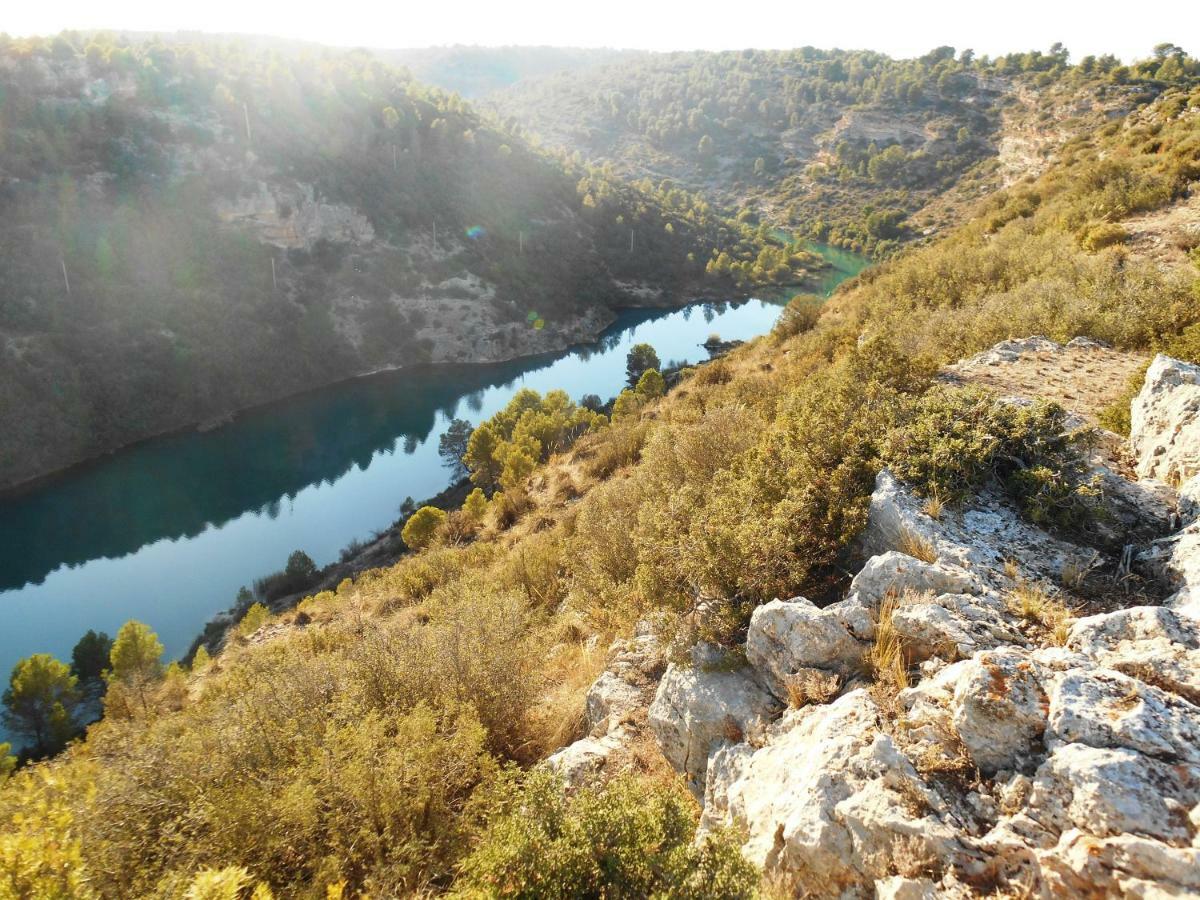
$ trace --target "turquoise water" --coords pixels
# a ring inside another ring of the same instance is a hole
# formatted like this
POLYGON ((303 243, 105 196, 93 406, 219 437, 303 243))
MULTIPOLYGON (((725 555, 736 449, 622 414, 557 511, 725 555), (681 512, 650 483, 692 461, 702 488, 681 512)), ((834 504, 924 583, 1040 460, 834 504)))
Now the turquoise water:
MULTIPOLYGON (((428 498, 446 487, 450 478, 437 453, 438 439, 454 416, 476 422, 493 414, 520 388, 565 389, 575 400, 588 392, 609 398, 623 387, 625 356, 633 343, 650 342, 663 360, 696 361, 708 358, 700 344, 714 331, 725 339, 747 339, 768 331, 779 314, 779 303, 752 299, 743 303, 696 304, 682 309, 627 311, 596 343, 560 353, 500 364, 426 367, 358 379, 248 413, 218 430, 161 438, 130 448, 0 504, 0 677, 5 677, 18 658, 43 651, 67 659, 76 640, 91 627, 112 634, 131 617, 148 623, 161 637, 169 657, 180 656, 212 615, 230 606, 239 587, 283 566, 290 551, 303 548, 320 566, 331 562, 352 539, 365 539, 394 521, 405 497, 428 498)), ((838 253, 820 289, 826 291, 865 266, 860 258, 838 253)))

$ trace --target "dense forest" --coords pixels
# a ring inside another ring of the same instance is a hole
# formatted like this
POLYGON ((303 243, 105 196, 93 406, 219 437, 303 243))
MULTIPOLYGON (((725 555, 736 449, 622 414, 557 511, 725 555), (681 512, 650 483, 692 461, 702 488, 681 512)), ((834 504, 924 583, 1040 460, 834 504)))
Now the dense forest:
POLYGON ((665 176, 706 194, 713 202, 816 239, 882 256, 925 231, 914 214, 966 176, 985 178, 992 173, 1001 138, 1023 123, 1045 132, 1093 125, 1087 114, 1119 115, 1156 97, 1168 84, 1200 74, 1200 64, 1174 45, 1164 44, 1147 60, 1127 67, 1113 56, 1086 57, 1070 65, 1066 47, 988 58, 942 46, 919 58, 898 60, 876 52, 814 49, 667 54, 524 81, 488 99, 498 113, 555 145, 616 166, 619 172, 656 181, 665 176))
POLYGON ((139 39, 64 34, 52 39, 0 39, 0 270, 0 484, 18 481, 169 429, 215 419, 247 406, 382 367, 452 359, 500 359, 560 347, 595 334, 619 305, 678 302, 709 290, 732 291, 735 278, 706 276, 707 262, 722 251, 747 264, 737 277, 795 280, 813 260, 775 248, 767 266, 755 265, 767 247, 751 227, 721 218, 703 199, 676 188, 646 190, 617 181, 610 173, 534 149, 516 133, 488 123, 458 96, 425 87, 365 52, 277 49, 240 41, 139 39))
MULTIPOLYGON (((1200 363, 1200 239, 1194 230, 1173 234, 1164 259, 1150 259, 1136 241, 1131 217, 1164 215, 1192 204, 1200 177, 1200 96, 1191 59, 1165 51, 1153 73, 1107 71, 1114 84, 1153 76, 1158 99, 1071 140, 1046 170, 980 200, 968 221, 925 245, 907 247, 837 292, 823 308, 798 297, 772 334, 682 375, 669 392, 644 349, 630 358, 630 387, 603 413, 561 395, 525 392, 470 436, 464 457, 477 487, 458 510, 418 509, 405 530, 414 552, 311 597, 274 618, 259 606, 229 632, 221 654, 165 668, 154 636, 131 623, 110 650, 104 720, 54 760, 20 768, 0 789, 0 896, 269 898, 416 895, 559 897, 737 897, 802 895, 827 889, 800 866, 794 891, 764 883, 738 851, 740 835, 715 829, 693 842, 698 809, 664 760, 644 722, 632 717, 628 768, 607 784, 566 792, 536 762, 585 733, 584 697, 613 638, 641 639, 649 622, 677 656, 702 640, 717 672, 744 667, 747 623, 764 602, 802 594, 821 603, 843 590, 880 466, 891 465, 924 496, 931 517, 996 483, 1027 519, 1093 538, 1101 521, 1075 439, 1062 437, 1063 410, 1039 404, 1026 410, 937 380, 938 368, 1014 335, 1089 336, 1128 353, 1161 350, 1200 363)), ((79 689, 67 665, 37 658, 11 686, 8 703, 52 726, 79 689)), ((919 672, 894 647, 885 665, 882 625, 861 678, 884 710, 919 672)), ((948 873, 967 895, 1027 896, 1042 889, 992 871, 948 873)), ((1061 626, 1067 611, 1025 585, 1028 631, 1061 626)), ((975 61, 948 57, 911 63, 915 93, 926 94, 932 71, 975 72, 975 61)), ((981 774, 969 765, 920 773, 983 801, 981 774)), ((888 852, 878 877, 929 865, 888 852)), ((378 230, 412 228, 403 211, 381 210, 378 230)), ((424 132, 389 93, 413 148, 424 132)), ((293 347, 304 365, 322 365, 319 343, 293 347)), ((898 794, 878 794, 878 805, 915 803, 898 794)), ((333 181, 326 190, 346 198, 355 187, 333 181)), ((235 132, 246 109, 228 109, 235 132)), ((371 134, 388 141, 383 115, 371 134)))

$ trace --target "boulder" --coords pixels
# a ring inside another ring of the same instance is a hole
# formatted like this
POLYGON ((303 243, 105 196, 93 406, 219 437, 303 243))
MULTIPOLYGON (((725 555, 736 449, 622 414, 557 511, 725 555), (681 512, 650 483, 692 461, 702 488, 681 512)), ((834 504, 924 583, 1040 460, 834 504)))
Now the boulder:
POLYGON ((874 885, 875 893, 875 900, 936 900, 937 892, 934 884, 929 878, 909 878, 898 875, 877 880, 874 885))
POLYGON ((952 566, 970 573, 988 588, 1004 590, 1013 586, 1008 563, 1015 567, 1015 575, 1026 580, 1058 583, 1065 566, 1094 558, 1094 552, 1050 535, 1022 518, 1008 498, 986 489, 962 509, 946 508, 935 521, 923 511, 922 501, 886 468, 878 474, 870 503, 867 525, 860 540, 864 553, 881 555, 907 546, 914 534, 934 549, 938 564, 952 566))
POLYGON ((589 732, 598 730, 606 731, 610 725, 620 721, 622 717, 645 704, 642 689, 631 684, 610 670, 605 670, 590 687, 585 698, 585 709, 589 732))
POLYGON ((1200 769, 1194 766, 1168 764, 1128 749, 1101 748, 1078 744, 1068 744, 1058 748, 1037 770, 1026 808, 1027 813, 1053 832, 1060 833, 1073 827, 1099 838, 1128 834, 1136 834, 1181 846, 1189 844, 1196 829, 1188 822, 1188 813, 1200 800, 1200 769))
POLYGON ((671 664, 663 676, 649 711, 649 723, 666 758, 674 768, 685 775, 693 792, 702 794, 709 755, 724 743, 739 744, 747 735, 759 732, 779 713, 780 704, 756 682, 747 670, 727 671, 707 671, 700 667, 671 664))
POLYGON ((574 742, 548 757, 543 764, 552 771, 561 776, 568 789, 575 790, 597 779, 606 768, 615 752, 621 749, 624 742, 624 735, 615 733, 598 738, 584 738, 574 742))
POLYGON ((1179 486, 1200 472, 1200 367, 1158 354, 1150 365, 1142 389, 1132 403, 1130 441, 1137 463, 1137 475, 1179 486))
POLYGON ((786 700, 788 678, 803 669, 822 669, 845 673, 858 670, 864 646, 854 638, 836 615, 820 609, 804 598, 789 600, 775 600, 755 608, 750 622, 746 643, 746 657, 763 684, 779 699, 786 700))
POLYGON ((878 727, 880 711, 865 689, 857 689, 828 704, 791 711, 772 729, 764 746, 756 750, 745 744, 724 747, 711 757, 701 831, 730 826, 745 832, 744 855, 767 872, 796 882, 797 891, 829 896, 844 888, 862 888, 889 874, 888 868, 898 845, 907 845, 915 855, 944 861, 962 850, 953 833, 935 814, 936 799, 925 790, 911 762, 878 727))
POLYGON ((976 766, 985 773, 1016 769, 1024 762, 1033 758, 1040 747, 1047 723, 1046 696, 1039 678, 1039 666, 1024 653, 1012 648, 981 653, 965 663, 957 681, 951 706, 953 723, 956 732, 976 766))
POLYGON ((1200 765, 1200 709, 1174 694, 1113 670, 1097 669, 1089 671, 1073 670, 1051 679, 1046 737, 1047 745, 1075 743, 1098 748, 1119 748, 1132 750, 1171 763, 1179 762, 1200 765))
POLYGON ((897 551, 889 551, 870 558, 851 582, 850 594, 856 594, 865 602, 875 608, 888 592, 903 592, 941 594, 977 594, 984 589, 978 578, 959 566, 936 562, 926 562, 897 551))
POLYGON ((905 602, 895 610, 891 619, 893 627, 903 640, 907 649, 917 661, 939 656, 950 658, 970 656, 974 652, 1007 644, 1021 644, 1024 637, 1013 627, 998 600, 975 597, 965 594, 943 594, 920 602, 905 602))
POLYGON ((1172 847, 1161 842, 1130 834, 1098 839, 1078 829, 1071 829, 1063 834, 1057 846, 1039 855, 1043 874, 1055 896, 1120 896, 1132 898, 1170 898, 1200 895, 1200 849, 1172 847))

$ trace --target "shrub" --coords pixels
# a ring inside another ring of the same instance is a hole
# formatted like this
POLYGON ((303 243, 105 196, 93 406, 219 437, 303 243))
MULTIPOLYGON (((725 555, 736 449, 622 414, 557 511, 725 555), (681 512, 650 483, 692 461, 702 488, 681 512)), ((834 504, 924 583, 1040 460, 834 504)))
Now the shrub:
POLYGON ((1096 516, 1096 487, 1086 478, 1087 464, 1081 451, 1091 437, 1090 432, 1068 430, 1064 409, 1042 399, 1029 404, 1004 403, 982 389, 938 387, 915 403, 905 424, 890 434, 883 449, 884 459, 898 477, 912 484, 922 496, 935 496, 951 502, 963 502, 993 479, 1014 499, 1023 513, 1035 523, 1066 529, 1081 529, 1096 516))
POLYGON ((412 550, 419 550, 430 544, 438 530, 446 518, 446 513, 438 508, 430 506, 424 506, 419 509, 408 519, 403 528, 401 536, 405 544, 412 550))
POLYGON ((256 602, 248 609, 238 625, 238 633, 244 637, 248 637, 257 631, 268 621, 270 614, 268 608, 261 603, 256 602))
POLYGON ((759 874, 742 856, 735 842, 725 835, 712 836, 700 846, 694 845, 695 807, 679 787, 643 784, 629 777, 617 779, 601 789, 583 789, 568 797, 552 774, 538 770, 522 778, 511 774, 497 791, 496 808, 478 846, 462 864, 459 896, 550 898, 601 897, 624 898, 749 898, 756 895, 759 874))
POLYGON ((488 511, 488 501, 481 488, 475 488, 466 497, 461 508, 463 515, 467 522, 476 526, 482 522, 488 511))
POLYGON ((1126 229, 1119 224, 1111 223, 1102 223, 1089 228, 1081 241, 1086 250, 1096 251, 1113 245, 1127 242, 1130 236, 1126 229))
POLYGON ((638 394, 649 400, 662 397, 666 391, 666 386, 662 375, 655 369, 648 369, 640 376, 635 389, 638 394))
POLYGON ((820 316, 821 309, 824 304, 823 298, 809 294, 800 294, 793 297, 782 311, 772 330, 773 338, 781 341, 807 331, 815 326, 820 316))

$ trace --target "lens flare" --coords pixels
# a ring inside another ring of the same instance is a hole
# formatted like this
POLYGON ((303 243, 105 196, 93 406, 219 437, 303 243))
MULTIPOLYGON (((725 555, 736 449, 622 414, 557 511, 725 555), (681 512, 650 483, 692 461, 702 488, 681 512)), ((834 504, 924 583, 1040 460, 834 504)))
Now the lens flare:
POLYGON ((475 225, 477 226, 472 226, 465 229, 465 233, 466 237, 472 240, 477 240, 481 238, 485 235, 485 229, 481 226, 475 225))

